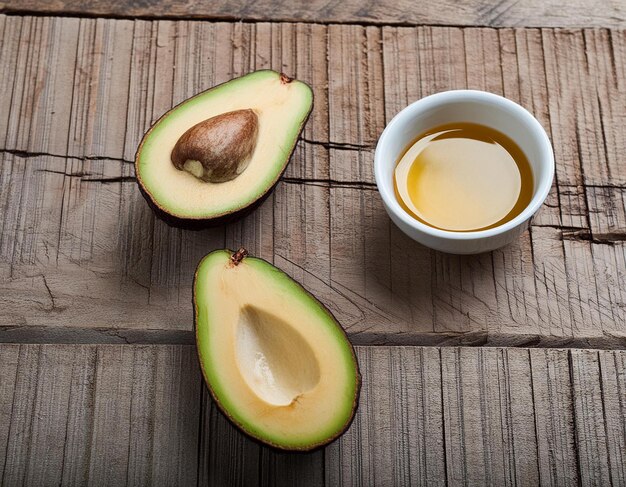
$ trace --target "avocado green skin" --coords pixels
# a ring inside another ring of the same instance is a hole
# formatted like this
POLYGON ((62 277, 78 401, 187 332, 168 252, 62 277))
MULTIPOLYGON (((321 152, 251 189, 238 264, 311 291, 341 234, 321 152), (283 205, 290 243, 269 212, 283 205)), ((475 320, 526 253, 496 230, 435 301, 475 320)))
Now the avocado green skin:
MULTIPOLYGON (((243 207, 234 208, 224 215, 212 218, 181 218, 172 214, 153 197, 144 185, 138 169, 139 159, 144 143, 148 136, 157 125, 172 112, 190 100, 229 83, 234 80, 229 80, 201 92, 181 102, 169 110, 156 121, 144 135, 135 155, 135 160, 134 164, 136 180, 141 193, 157 216, 167 224, 173 227, 191 230, 200 230, 234 222, 248 215, 259 206, 269 195, 274 190, 287 168, 299 137, 294 139, 283 167, 274 180, 260 196, 243 207)), ((314 95, 311 89, 311 107, 299 126, 298 133, 302 131, 311 114, 314 104, 314 95)), ((248 74, 257 73, 270 70, 258 70, 248 74)))
MULTIPOLYGON (((341 436, 351 426, 358 408, 362 382, 358 360, 353 347, 345 331, 328 308, 304 288, 294 279, 282 271, 276 268, 299 286, 302 292, 316 300, 319 304, 334 320, 349 345, 356 372, 355 379, 355 395, 351 411, 351 415, 339 431, 332 436, 322 441, 301 447, 287 448, 279 444, 270 441, 262 437, 254 435, 247 431, 244 426, 234 419, 227 409, 223 406, 211 386, 198 348, 197 349, 198 358, 204 381, 211 396, 218 408, 227 419, 234 426, 246 436, 256 442, 264 446, 268 446, 277 451, 283 451, 303 453, 310 452, 321 448, 333 442, 341 436)), ((197 344, 198 340, 198 328, 197 324, 198 309, 196 293, 196 283, 203 261, 216 252, 228 252, 232 255, 234 251, 227 249, 219 249, 208 254, 199 262, 194 275, 193 290, 194 332, 197 344)), ((261 258, 255 257, 255 259, 264 261, 272 266, 274 265, 261 258)))
POLYGON ((186 230, 195 231, 199 231, 215 227, 229 224, 246 217, 251 214, 266 201, 280 180, 265 193, 265 194, 248 206, 229 214, 217 218, 209 219, 183 219, 169 214, 156 204, 140 184, 138 186, 142 195, 155 215, 169 226, 186 230))

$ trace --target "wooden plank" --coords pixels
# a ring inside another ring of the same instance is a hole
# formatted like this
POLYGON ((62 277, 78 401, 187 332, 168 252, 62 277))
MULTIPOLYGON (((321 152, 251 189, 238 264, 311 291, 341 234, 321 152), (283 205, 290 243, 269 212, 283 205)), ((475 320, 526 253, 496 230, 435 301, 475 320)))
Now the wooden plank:
MULTIPOLYGON (((9 169, 10 179, 6 181, 7 187, 13 186, 8 195, 25 189, 21 196, 10 202, 5 214, 1 247, 5 257, 2 266, 2 324, 13 325, 29 322, 33 325, 90 326, 112 328, 112 323, 134 327, 152 328, 162 319, 168 322, 168 329, 191 329, 191 314, 181 315, 168 303, 155 300, 154 306, 145 306, 150 300, 150 290, 132 274, 124 271, 123 264, 133 254, 142 260, 150 244, 133 235, 143 213, 135 220, 135 214, 119 214, 120 195, 123 187, 133 183, 123 177, 123 163, 103 164, 88 160, 87 165, 94 172, 84 173, 78 172, 66 177, 63 172, 64 160, 45 156, 34 160, 4 155, 3 167, 9 169), (128 250, 128 240, 137 246, 127 256, 121 252, 128 250), (60 225, 49 216, 54 215, 63 219, 60 225), (82 224, 87 226, 82 233, 76 226, 82 224), (134 230, 120 234, 120 227, 134 230), (91 185, 101 186, 98 190, 90 189, 91 185), (23 270, 19 273, 13 271, 18 267, 23 270), (53 232, 50 228, 51 224, 57 227, 53 232), (7 265, 13 259, 15 266, 7 265), (70 181, 63 187, 65 178, 70 181), (57 205, 64 204, 64 211, 57 205)), ((197 261, 187 261, 188 267, 179 271, 192 277, 197 261)), ((168 276, 170 289, 181 284, 171 270, 168 276)), ((187 297, 182 295, 180 308, 187 309, 191 294, 187 284, 187 297)), ((154 279, 155 292, 161 286, 165 276, 157 274, 154 279)), ((165 260, 167 248, 157 255, 165 260)), ((147 218, 154 219, 148 209, 147 218)), ((133 199, 138 196, 133 187, 133 199)), ((172 298, 180 299, 177 292, 172 298)))
MULTIPOLYGON (((385 123, 384 110, 381 40, 381 29, 372 27, 331 25, 328 29, 328 42, 331 47, 328 52, 329 90, 329 113, 343 113, 343 116, 329 117, 329 142, 362 146, 373 146, 385 123)), ((372 171, 369 167, 369 174, 363 171, 351 177, 359 181, 371 180, 372 171)), ((331 172, 333 179, 346 180, 344 174, 331 172)))
POLYGON ((28 48, 21 42, 21 30, 28 21, 22 19, 14 21, 6 21, 6 17, 2 16, 3 31, 2 42, 0 48, 0 59, 2 59, 2 65, 6 67, 0 74, 0 79, 5 89, 5 94, 0 101, 0 141, 5 148, 8 134, 9 116, 11 104, 13 103, 13 94, 15 90, 15 79, 24 73, 22 69, 21 73, 17 68, 20 53, 28 48))
POLYGON ((73 92, 73 81, 76 75, 77 49, 79 34, 79 19, 71 18, 57 19, 43 17, 26 20, 22 25, 19 36, 17 69, 7 122, 6 146, 20 150, 46 152, 56 154, 66 154, 71 116, 70 106, 73 92))
POLYGON ((622 266, 626 264, 626 243, 621 241, 613 244, 605 242, 592 245, 592 252, 594 260, 598 293, 596 298, 598 305, 600 318, 606 339, 607 338, 624 336, 624 329, 621 323, 626 317, 626 308, 619 306, 615 306, 611 303, 619 302, 625 298, 626 288, 617 284, 622 278, 622 266))
MULTIPOLYGON (((273 235, 274 251, 275 257, 274 262, 285 261, 292 264, 290 272, 300 273, 297 268, 306 269, 324 282, 328 282, 331 274, 330 261, 330 235, 326 226, 319 226, 317 222, 328 222, 330 218, 330 187, 322 185, 295 184, 290 183, 278 185, 275 194, 273 221, 275 228, 273 235)), ((317 150, 310 150, 310 146, 304 146, 305 156, 313 157, 317 150)))
POLYGON ((543 335, 567 337, 573 335, 573 321, 571 315, 568 291, 568 278, 566 267, 562 235, 558 229, 550 227, 533 227, 531 233, 531 240, 533 247, 533 257, 538 303, 543 303, 538 308, 540 330, 543 335))
MULTIPOLYGON (((584 424, 593 420, 588 409, 575 411, 567 350, 554 350, 481 348, 445 348, 437 349, 405 347, 359 347, 357 353, 364 378, 360 409, 350 429, 340 440, 326 449, 326 480, 329 485, 346 484, 370 485, 481 484, 514 485, 579 485, 577 449, 593 434, 584 424), (441 463, 443 447, 445 463, 441 463)), ((622 419, 616 413, 611 446, 616 454, 623 452, 623 443, 626 438, 622 419)), ((616 368, 607 367, 605 379, 621 387, 623 376, 616 368)), ((620 366, 624 352, 605 352, 606 358, 620 366)), ((615 394, 610 398, 612 411, 618 413, 624 402, 615 394)), ((589 472, 581 469, 582 484, 587 485, 593 480, 589 472)), ((614 485, 623 471, 623 463, 616 463, 614 485)))
POLYGON ((247 437, 229 423, 210 398, 208 392, 203 388, 199 459, 200 463, 198 485, 230 485, 234 486, 259 485, 306 485, 319 486, 324 485, 323 473, 324 452, 320 451, 308 453, 291 454, 277 451, 263 446, 247 437))
POLYGON ((12 376, 0 374, 0 410, 8 426, 8 439, 3 428, 0 438, 3 455, 2 483, 8 485, 21 483, 41 485, 98 484, 132 485, 150 483, 164 485, 195 483, 197 474, 198 412, 200 378, 194 349, 190 347, 135 347, 129 346, 21 345, 17 356, 17 346, 3 345, 0 349, 0 363, 12 376), (12 408, 6 412, 7 399, 12 401, 12 408))
POLYGON ((606 424, 607 440, 611 471, 611 480, 613 485, 621 485, 626 483, 626 358, 624 353, 608 351, 599 351, 599 360, 604 419, 606 424))
POLYGON ((623 120, 626 115, 626 38, 620 30, 432 27, 392 27, 386 26, 122 20, 0 16, 3 38, 0 74, 12 93, 0 101, 0 208, 0 341, 192 343, 191 280, 199 258, 215 248, 244 246, 293 275, 335 312, 356 344, 433 344, 554 345, 623 347, 626 343, 626 287, 624 174, 619 162, 624 148, 623 120), (410 240, 391 223, 375 190, 372 166, 374 145, 386 122, 410 101, 440 90, 471 87, 502 93, 532 110, 552 136, 557 156, 557 179, 548 201, 530 231, 510 246, 486 255, 470 257, 449 256, 431 251, 410 240), (132 159, 141 136, 162 112, 190 95, 250 70, 269 67, 283 70, 313 84, 316 105, 282 183, 258 210, 240 222, 195 233, 172 228, 155 218, 134 185, 132 159), (42 69, 43 57, 54 60, 42 69))
POLYGON ((13 381, 14 390, 12 400, 12 408, 9 419, 8 437, 6 441, 4 467, 2 479, 3 484, 13 485, 25 483, 28 473, 27 469, 30 457, 29 452, 33 442, 32 433, 37 411, 33 408, 36 398, 40 351, 40 346, 20 346, 16 375, 12 377, 2 375, 3 381, 13 381))
MULTIPOLYGON (((90 460, 93 453, 92 442, 95 420, 95 406, 98 395, 97 390, 96 375, 98 355, 98 347, 89 346, 73 347, 63 346, 65 352, 73 355, 74 359, 72 366, 72 380, 69 391, 68 414, 65 423, 66 432, 62 468, 62 483, 73 485, 79 485, 89 483, 90 460)), ((50 441, 62 442, 56 438, 51 438, 50 441)))
POLYGON ((112 23, 102 19, 81 19, 79 30, 71 108, 72 117, 70 121, 68 147, 66 153, 73 156, 102 156, 114 159, 124 158, 124 141, 127 131, 126 123, 130 86, 131 57, 133 53, 134 23, 130 21, 112 23), (117 121, 113 125, 110 120, 117 121))
POLYGON ((586 188, 588 201, 590 205, 589 209, 590 227, 592 238, 598 241, 605 241, 610 242, 614 240, 623 238, 626 233, 626 188, 612 187, 598 187, 590 186, 586 188))
POLYGON ((327 448, 307 454, 288 454, 266 448, 244 436, 226 420, 210 399, 200 377, 193 346, 9 345, 0 345, 0 366, 14 374, 0 374, 0 435, 2 484, 31 483, 46 485, 97 483, 179 485, 253 485, 459 485, 466 483, 509 485, 615 485, 623 484, 626 429, 624 419, 625 351, 612 351, 479 348, 356 347, 364 382, 358 412, 348 432, 327 448))
MULTIPOLYGON (((608 434, 608 424, 605 416, 603 391, 598 352, 589 350, 571 350, 572 387, 576 418, 576 433, 581 480, 583 485, 608 485, 613 483, 612 475, 614 471, 621 474, 623 470, 618 464, 623 463, 623 458, 612 458, 612 454, 624 452, 613 449, 609 450, 607 438, 608 434), (617 461, 618 465, 613 465, 617 461)), ((621 434, 618 429, 617 435, 621 434)))
MULTIPOLYGON (((35 399, 32 405, 33 410, 32 425, 29 448, 23 460, 26 467, 26 472, 24 483, 28 485, 62 485, 65 463, 65 441, 50 442, 51 437, 58 440, 64 439, 70 428, 67 423, 69 413, 73 365, 76 359, 81 359, 80 355, 70 348, 61 346, 51 346, 39 348, 38 369, 34 377, 36 381, 35 399)), ((79 457, 70 461, 79 463, 79 457)), ((15 401, 19 402, 20 398, 16 396, 15 401)))
POLYGON ((537 438, 537 450, 540 478, 542 485, 564 485, 573 486, 579 484, 578 460, 575 447, 576 441, 574 431, 575 423, 568 352, 564 350, 530 349, 531 379, 533 394, 533 404, 535 411, 535 430, 537 438))
POLYGON ((0 452, 4 452, 0 457, 0 471, 4 474, 6 465, 8 440, 11 426, 11 419, 15 404, 15 397, 16 377, 19 364, 20 345, 2 345, 0 348, 0 370, 3 372, 0 375, 0 452))
POLYGON ((199 401, 199 376, 193 348, 186 348, 167 356, 167 349, 163 349, 160 367, 155 367, 158 350, 145 347, 103 347, 99 350, 95 381, 99 391, 94 406, 95 423, 91 440, 92 450, 89 474, 89 479, 103 479, 118 484, 162 483, 168 477, 176 484, 194 482, 196 477, 196 451, 199 414, 193 404, 199 401), (156 420, 171 407, 175 407, 175 414, 182 416, 178 420, 161 423, 156 420), (168 448, 181 464, 172 464, 158 449, 169 442, 168 448), (177 381, 186 376, 187 380, 175 386, 171 381, 177 381), (156 416, 155 407, 160 406, 162 413, 156 416), (163 384, 166 388, 157 387, 157 380, 163 384), (124 403, 119 401, 120 396, 128 399, 124 403), (112 367, 110 363, 118 363, 119 367, 112 367))
POLYGON ((164 0, 146 5, 128 1, 112 3, 102 0, 79 1, 69 0, 50 2, 39 0, 6 0, 0 6, 0 12, 90 15, 125 17, 162 17, 239 20, 256 20, 391 24, 417 24, 485 26, 609 27, 623 27, 626 23, 626 9, 620 2, 613 0, 607 3, 578 1, 570 3, 566 8, 556 0, 541 2, 537 0, 527 0, 523 2, 506 1, 495 5, 487 0, 471 0, 460 3, 448 0, 436 4, 424 3, 416 4, 407 0, 378 2, 365 8, 357 0, 351 0, 335 4, 330 4, 321 0, 316 0, 295 6, 285 0, 277 1, 264 0, 252 3, 244 0, 224 0, 207 4, 196 0, 164 0))
POLYGON ((209 419, 204 424, 200 435, 201 443, 206 449, 202 449, 199 454, 201 458, 208 456, 203 470, 199 473, 199 485, 223 485, 244 486, 258 479, 260 466, 260 446, 247 438, 229 423, 222 415, 209 397, 207 391, 203 389, 203 404, 205 409, 204 418, 209 419))
POLYGON ((510 359, 508 352, 491 348, 477 349, 452 349, 442 348, 442 379, 446 441, 446 453, 448 476, 451 482, 457 484, 482 484, 515 485, 520 482, 530 485, 536 484, 539 478, 536 439, 534 432, 534 411, 527 406, 533 400, 528 355, 524 350, 512 351, 510 359))
POLYGON ((613 32, 606 30, 585 30, 583 34, 586 54, 586 62, 592 89, 588 93, 596 108, 593 111, 593 131, 596 135, 585 135, 584 139, 595 142, 595 154, 589 160, 583 159, 583 166, 586 184, 601 184, 609 179, 614 185, 626 185, 626 170, 623 166, 621 154, 626 150, 626 133, 623 129, 624 117, 626 110, 626 100, 622 94, 625 87, 623 77, 626 72, 624 62, 626 55, 623 43, 626 38, 623 31, 613 32))
POLYGON ((357 350, 363 379, 359 409, 351 427, 341 439, 326 449, 326 484, 333 485, 424 485, 430 482, 437 484, 445 482, 445 472, 440 364, 438 349, 368 347, 357 350))
MULTIPOLYGON (((314 93, 314 105, 301 138, 313 142, 325 142, 330 140, 329 129, 329 93, 328 89, 330 74, 327 65, 330 48, 328 42, 326 27, 321 25, 311 25, 299 24, 295 26, 296 36, 293 44, 298 47, 295 51, 295 72, 298 78, 306 80, 312 88, 314 93)), ((291 164, 287 170, 286 176, 317 179, 330 179, 330 172, 328 150, 322 145, 311 147, 315 154, 312 158, 301 157, 297 159, 303 162, 304 170, 294 170, 303 166, 291 164)), ((283 69, 282 66, 275 66, 276 69, 283 69)))
POLYGON ((168 347, 157 347, 154 367, 156 380, 153 386, 154 413, 153 424, 147 423, 152 430, 152 460, 150 468, 151 473, 147 483, 167 485, 189 485, 197 481, 197 447, 200 433, 198 407, 203 389, 201 384, 196 352, 192 347, 168 347), (176 464, 171 459, 180 459, 176 464))
MULTIPOLYGON (((416 245, 409 246, 416 252, 411 254, 398 251, 395 263, 390 257, 391 238, 405 245, 407 239, 392 232, 392 225, 381 207, 381 203, 373 191, 365 191, 354 188, 344 188, 338 187, 331 190, 331 285, 364 310, 370 310, 374 316, 362 316, 360 326, 376 320, 375 313, 388 320, 389 334, 402 333, 411 321, 417 327, 416 331, 432 332, 433 328, 433 316, 430 283, 415 278, 421 273, 429 273, 431 262, 430 250, 416 249, 416 245)), ((351 330, 353 325, 349 323, 347 328, 351 330)))

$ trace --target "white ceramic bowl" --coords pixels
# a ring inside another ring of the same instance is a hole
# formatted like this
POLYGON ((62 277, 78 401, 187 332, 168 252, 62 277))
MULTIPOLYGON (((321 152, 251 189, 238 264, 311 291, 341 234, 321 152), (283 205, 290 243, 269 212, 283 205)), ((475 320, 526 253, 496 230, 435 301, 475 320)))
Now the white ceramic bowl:
POLYGON ((422 244, 440 251, 458 254, 472 254, 490 251, 512 242, 528 227, 530 218, 537 212, 547 196, 553 181, 554 170, 554 158, 551 143, 541 124, 524 108, 512 101, 492 93, 470 90, 455 90, 438 93, 416 101, 398 113, 386 127, 377 144, 374 163, 377 186, 387 211, 393 222, 408 236, 422 244), (534 179, 534 193, 530 203, 517 217, 499 226, 485 230, 469 232, 455 232, 436 229, 420 222, 407 213, 399 204, 394 193, 393 174, 399 158, 416 137, 427 130, 451 122, 472 122, 491 127, 503 133, 516 142, 526 155, 531 165, 534 179))

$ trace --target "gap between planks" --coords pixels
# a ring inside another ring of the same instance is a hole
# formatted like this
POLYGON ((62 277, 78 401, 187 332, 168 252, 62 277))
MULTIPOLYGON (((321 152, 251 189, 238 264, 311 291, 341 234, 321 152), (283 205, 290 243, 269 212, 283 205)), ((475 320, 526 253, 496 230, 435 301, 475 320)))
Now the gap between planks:
MULTIPOLYGON (((349 339, 353 345, 362 347, 375 346, 414 346, 437 347, 517 347, 532 348, 593 349, 619 350, 626 349, 626 340, 620 336, 563 338, 557 337, 547 337, 539 335, 499 334, 491 336, 485 332, 449 333, 407 333, 388 335, 367 332, 350 335, 349 339)), ((91 327, 33 326, 10 326, 0 325, 0 344, 56 344, 97 345, 101 344, 120 345, 195 345, 195 331, 127 328, 91 327)))

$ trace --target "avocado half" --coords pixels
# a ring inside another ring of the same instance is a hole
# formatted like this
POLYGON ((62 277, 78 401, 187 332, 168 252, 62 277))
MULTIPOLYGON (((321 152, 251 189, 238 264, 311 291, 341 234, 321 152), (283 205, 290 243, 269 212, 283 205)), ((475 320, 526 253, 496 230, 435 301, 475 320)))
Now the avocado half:
POLYGON ((342 434, 349 426, 356 410, 361 380, 355 353, 343 330, 331 313, 315 298, 286 274, 264 260, 248 257, 244 248, 234 253, 228 250, 217 250, 207 255, 199 264, 195 275, 194 294, 196 337, 200 364, 209 390, 220 409, 241 430, 256 440, 279 449, 307 451, 329 443, 342 434))
POLYGON ((223 222, 240 216, 268 195, 284 171, 300 133, 312 107, 313 96, 310 86, 271 70, 262 70, 234 79, 203 92, 183 102, 166 113, 146 133, 136 153, 135 166, 139 187, 157 214, 173 225, 201 227, 223 222), (235 167, 224 177, 210 179, 207 175, 220 173, 211 164, 235 167), (203 150, 207 153, 206 172, 196 159, 203 150), (194 139, 195 145, 191 148, 189 138, 194 139))

